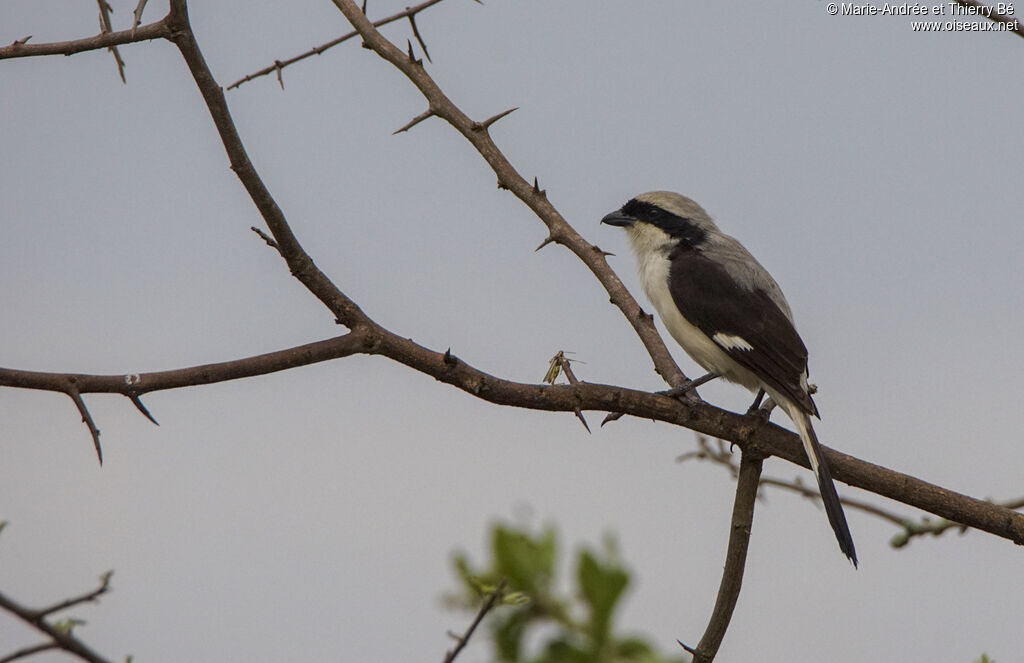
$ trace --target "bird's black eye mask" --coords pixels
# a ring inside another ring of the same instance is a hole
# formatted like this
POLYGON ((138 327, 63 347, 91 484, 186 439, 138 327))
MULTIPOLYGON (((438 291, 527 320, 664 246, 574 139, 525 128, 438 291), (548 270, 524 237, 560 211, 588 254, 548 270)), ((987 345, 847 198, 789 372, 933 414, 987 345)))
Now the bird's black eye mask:
POLYGON ((692 247, 700 244, 706 239, 706 232, 700 228, 690 219, 677 215, 651 203, 631 199, 620 209, 623 214, 636 219, 641 222, 647 222, 661 229, 674 238, 692 247))

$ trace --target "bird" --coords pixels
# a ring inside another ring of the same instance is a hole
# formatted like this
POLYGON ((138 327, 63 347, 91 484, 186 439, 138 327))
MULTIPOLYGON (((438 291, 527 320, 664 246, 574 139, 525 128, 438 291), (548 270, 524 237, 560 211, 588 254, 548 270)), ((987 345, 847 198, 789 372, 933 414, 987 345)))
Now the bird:
POLYGON ((667 191, 653 191, 634 196, 619 209, 604 216, 601 223, 624 228, 635 256, 642 287, 671 336, 708 374, 669 392, 676 395, 689 392, 697 385, 721 377, 758 393, 748 413, 756 412, 765 393, 785 412, 796 428, 817 481, 825 511, 841 550, 856 568, 858 563, 854 543, 836 488, 810 419, 819 416, 808 382, 808 350, 795 328, 791 308, 776 281, 739 241, 721 231, 701 205, 683 195, 667 191))

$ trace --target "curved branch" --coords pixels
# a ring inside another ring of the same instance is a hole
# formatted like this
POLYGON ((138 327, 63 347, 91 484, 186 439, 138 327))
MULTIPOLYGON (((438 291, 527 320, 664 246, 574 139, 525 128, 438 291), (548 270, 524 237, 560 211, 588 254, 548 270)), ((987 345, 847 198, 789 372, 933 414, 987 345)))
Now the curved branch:
POLYGON ((755 451, 744 451, 741 459, 731 523, 731 528, 722 579, 711 619, 696 649, 690 650, 693 655, 692 663, 711 663, 715 657, 729 625, 741 588, 763 460, 763 456, 755 451))

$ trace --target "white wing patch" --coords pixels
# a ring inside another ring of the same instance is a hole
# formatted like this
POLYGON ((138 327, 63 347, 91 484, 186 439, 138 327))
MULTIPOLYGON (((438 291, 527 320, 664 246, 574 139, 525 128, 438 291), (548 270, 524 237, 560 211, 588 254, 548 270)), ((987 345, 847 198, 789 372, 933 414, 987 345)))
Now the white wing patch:
POLYGON ((712 338, 717 344, 726 349, 731 349, 749 351, 753 349, 752 345, 740 336, 727 334, 723 332, 717 332, 712 338))

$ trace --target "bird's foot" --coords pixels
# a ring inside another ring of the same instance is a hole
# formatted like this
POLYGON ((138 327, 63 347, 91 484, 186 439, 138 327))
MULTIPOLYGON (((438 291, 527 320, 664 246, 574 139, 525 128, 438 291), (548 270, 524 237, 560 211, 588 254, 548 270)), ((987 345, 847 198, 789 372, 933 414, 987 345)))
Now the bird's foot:
POLYGON ((747 416, 755 416, 763 422, 767 422, 770 418, 770 415, 775 406, 775 402, 769 397, 763 406, 761 401, 765 398, 765 393, 764 389, 760 389, 757 394, 754 401, 748 409, 746 413, 747 416))
POLYGON ((691 402, 699 402, 702 400, 696 391, 697 387, 719 377, 719 374, 713 372, 692 380, 688 380, 682 384, 671 389, 656 393, 679 399, 685 399, 691 402))

